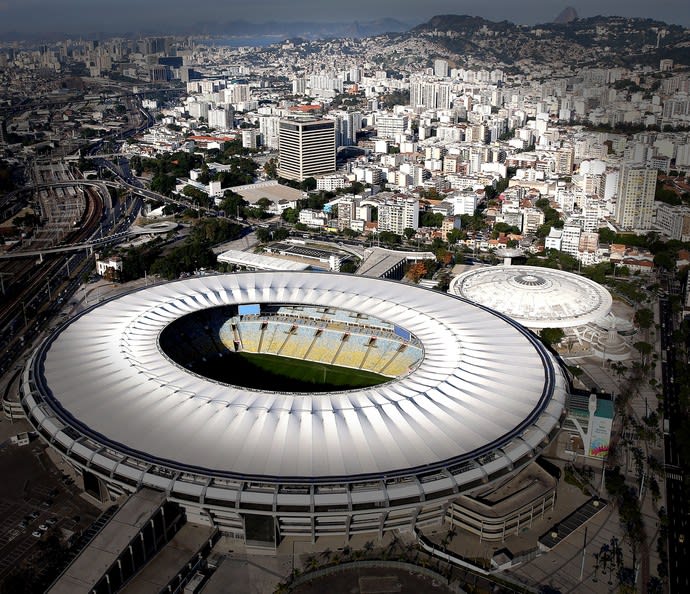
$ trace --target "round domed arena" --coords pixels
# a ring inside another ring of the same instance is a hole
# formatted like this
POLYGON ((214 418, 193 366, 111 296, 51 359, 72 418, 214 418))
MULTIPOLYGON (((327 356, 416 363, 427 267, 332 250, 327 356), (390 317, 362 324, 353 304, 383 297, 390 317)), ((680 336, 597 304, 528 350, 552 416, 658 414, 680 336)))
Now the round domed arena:
POLYGON ((530 329, 557 328, 573 328, 603 321, 611 311, 612 297, 604 287, 584 277, 560 270, 530 266, 507 266, 478 267, 458 275, 451 281, 449 292, 489 307, 508 316, 530 329))
POLYGON ((565 414, 567 380, 557 361, 531 333, 509 318, 463 298, 392 281, 338 274, 292 272, 288 273, 249 273, 196 277, 140 289, 93 306, 59 327, 34 352, 21 377, 22 405, 28 419, 44 440, 79 471, 93 492, 114 496, 146 487, 166 492, 170 499, 184 505, 191 519, 214 523, 225 532, 246 537, 267 530, 284 536, 370 533, 427 524, 442 518, 449 503, 466 493, 523 469, 554 437, 565 414))

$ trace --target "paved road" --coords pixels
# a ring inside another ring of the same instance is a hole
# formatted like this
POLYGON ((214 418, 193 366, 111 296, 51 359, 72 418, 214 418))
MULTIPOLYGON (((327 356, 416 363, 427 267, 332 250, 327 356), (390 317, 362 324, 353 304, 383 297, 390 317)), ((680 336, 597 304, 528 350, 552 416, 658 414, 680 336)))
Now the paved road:
POLYGON ((690 592, 690 567, 687 562, 688 556, 688 516, 690 509, 685 494, 683 484, 684 469, 689 461, 681 459, 675 436, 681 423, 688 423, 686 411, 681 410, 677 386, 675 382, 674 372, 676 363, 676 350, 672 337, 675 328, 674 317, 668 298, 661 298, 659 303, 660 313, 662 352, 662 385, 664 396, 664 418, 667 423, 664 439, 666 470, 666 507, 669 519, 668 536, 669 578, 670 592, 680 594, 690 592))

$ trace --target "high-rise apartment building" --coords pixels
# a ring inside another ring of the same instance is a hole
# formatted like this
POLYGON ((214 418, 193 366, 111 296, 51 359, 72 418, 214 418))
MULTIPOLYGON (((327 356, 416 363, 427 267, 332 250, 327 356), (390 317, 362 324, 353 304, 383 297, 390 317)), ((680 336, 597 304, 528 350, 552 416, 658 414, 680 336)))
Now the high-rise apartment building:
POLYGON ((623 229, 650 229, 652 224, 653 210, 657 176, 657 170, 638 164, 623 164, 620 170, 617 197, 614 215, 615 222, 623 229))
POLYGON ((336 168, 335 122, 331 120, 281 120, 279 126, 279 175, 284 178, 301 181, 308 177, 324 174, 333 173, 336 168))
POLYGON ((229 105, 223 105, 208 109, 207 117, 209 126, 212 128, 223 131, 233 128, 234 112, 229 105))
POLYGON ((377 130, 377 134, 378 138, 395 140, 401 137, 407 129, 408 125, 408 118, 404 116, 388 114, 381 114, 376 117, 375 125, 377 130))
POLYGON ((444 78, 448 76, 449 69, 449 65, 447 60, 443 59, 434 59, 434 76, 444 78))
POLYGON ((403 234, 405 228, 417 229, 419 226, 419 200, 412 198, 405 198, 397 197, 392 199, 387 200, 378 207, 378 231, 389 231, 399 235, 403 234))
POLYGON ((280 117, 271 115, 263 115, 259 117, 259 121, 261 138, 261 144, 271 149, 279 149, 279 129, 280 117))
POLYGON ((426 109, 449 109, 451 105, 451 84, 446 82, 430 81, 415 79, 410 81, 410 104, 413 109, 423 108, 426 109))
POLYGON ((327 118, 335 120, 336 140, 337 147, 343 146, 347 146, 356 144, 356 135, 362 128, 362 113, 354 111, 332 111, 327 118))

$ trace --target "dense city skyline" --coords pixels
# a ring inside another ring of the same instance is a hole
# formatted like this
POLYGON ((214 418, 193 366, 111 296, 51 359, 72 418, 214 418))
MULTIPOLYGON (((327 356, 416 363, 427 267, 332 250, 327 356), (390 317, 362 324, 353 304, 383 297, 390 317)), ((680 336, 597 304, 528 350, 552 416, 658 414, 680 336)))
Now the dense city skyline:
POLYGON ((580 17, 589 17, 597 15, 652 18, 673 24, 690 25, 690 8, 672 0, 662 0, 653 4, 639 0, 626 1, 622 0, 579 0, 568 3, 552 3, 541 0, 526 0, 519 5, 503 0, 484 5, 468 1, 431 0, 423 4, 382 0, 373 4, 359 0, 343 3, 327 3, 303 0, 287 4, 274 0, 258 0, 252 3, 226 2, 219 0, 199 0, 191 10, 190 5, 179 0, 152 0, 144 4, 134 0, 122 0, 115 2, 80 0, 2 0, 0 4, 0 32, 13 32, 34 35, 42 33, 76 33, 87 34, 93 32, 115 33, 148 31, 163 32, 169 29, 171 33, 181 31, 192 33, 196 24, 221 23, 243 20, 253 23, 306 21, 311 22, 365 22, 385 18, 392 18, 413 25, 425 22, 433 16, 441 14, 468 14, 496 21, 505 20, 525 24, 550 22, 568 5, 574 7, 580 17))

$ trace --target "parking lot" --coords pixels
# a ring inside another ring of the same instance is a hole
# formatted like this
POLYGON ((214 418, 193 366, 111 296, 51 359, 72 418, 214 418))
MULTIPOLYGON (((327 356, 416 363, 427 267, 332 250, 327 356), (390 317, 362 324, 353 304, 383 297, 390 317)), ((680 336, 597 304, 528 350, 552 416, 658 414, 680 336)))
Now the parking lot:
POLYGON ((39 439, 33 439, 30 445, 22 447, 10 444, 9 435, 24 431, 28 428, 23 422, 11 423, 4 419, 0 423, 0 475, 6 480, 0 481, 0 584, 14 568, 28 567, 43 555, 48 543, 67 543, 71 535, 77 535, 99 515, 100 511, 81 496, 71 477, 65 475, 52 464, 45 453, 45 446, 39 439))

